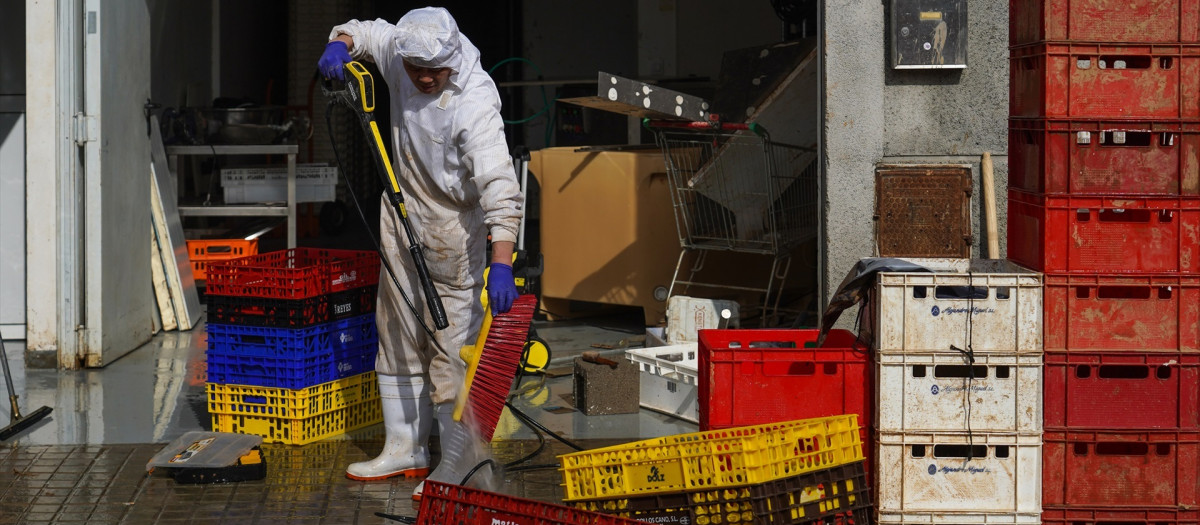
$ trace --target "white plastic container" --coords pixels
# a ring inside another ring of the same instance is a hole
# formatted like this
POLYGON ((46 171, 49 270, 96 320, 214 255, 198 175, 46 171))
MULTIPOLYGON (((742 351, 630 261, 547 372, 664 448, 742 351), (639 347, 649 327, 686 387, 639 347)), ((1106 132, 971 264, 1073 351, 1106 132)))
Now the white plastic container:
POLYGON ((626 350, 626 357, 639 367, 640 395, 640 406, 693 423, 698 423, 697 370, 697 343, 684 343, 676 345, 626 350))
MULTIPOLYGON (((230 168, 221 170, 221 179, 224 192, 224 203, 229 204, 272 202, 283 202, 287 200, 287 168, 272 167, 270 168, 230 168)), ((337 167, 322 165, 296 165, 296 202, 328 202, 336 199, 337 167)))
MULTIPOLYGON (((970 437, 965 433, 948 434, 930 433, 879 433, 876 446, 878 453, 875 473, 878 515, 957 513, 989 514, 1000 513, 1036 514, 1041 512, 1042 478, 1041 435, 1027 435, 973 433, 970 437), (967 459, 968 448, 972 450, 971 459, 967 459)), ((949 518, 935 523, 960 523, 949 518)))
POLYGON ((1041 355, 1007 354, 976 354, 973 367, 968 367, 964 356, 945 353, 876 353, 876 384, 881 386, 877 391, 876 427, 879 432, 944 432, 1041 433, 1043 425, 1042 400, 1043 372, 1041 355))
POLYGON ((668 300, 665 335, 667 344, 674 344, 697 341, 697 330, 702 329, 731 328, 738 327, 739 312, 737 303, 733 301, 690 297, 686 296, 672 296, 668 300), (729 313, 728 319, 723 318, 722 314, 726 309, 729 313))
POLYGON ((953 347, 976 352, 1039 354, 1043 351, 1042 275, 1005 260, 931 259, 905 259, 928 268, 934 272, 879 272, 871 297, 870 321, 866 323, 875 349, 885 352, 918 351, 952 351, 953 347))

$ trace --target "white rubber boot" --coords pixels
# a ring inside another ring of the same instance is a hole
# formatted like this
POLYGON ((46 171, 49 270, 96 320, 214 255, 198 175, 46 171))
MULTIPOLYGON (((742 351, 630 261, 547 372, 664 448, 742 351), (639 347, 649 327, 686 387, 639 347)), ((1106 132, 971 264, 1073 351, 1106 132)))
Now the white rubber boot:
MULTIPOLYGON (((454 402, 435 405, 435 412, 439 427, 440 459, 435 469, 426 479, 457 485, 463 483, 463 479, 477 464, 491 457, 489 444, 483 442, 465 423, 453 420, 454 402)), ((473 474, 467 485, 476 488, 487 490, 492 488, 496 469, 490 465, 485 465, 473 474)), ((412 498, 419 501, 424 485, 424 479, 414 490, 412 498)))
POLYGON ((386 439, 380 455, 372 460, 354 463, 347 467, 346 476, 351 479, 363 481, 379 480, 401 475, 407 477, 421 477, 428 474, 430 461, 428 442, 432 426, 432 404, 429 398, 429 388, 423 376, 397 376, 378 374, 386 439))

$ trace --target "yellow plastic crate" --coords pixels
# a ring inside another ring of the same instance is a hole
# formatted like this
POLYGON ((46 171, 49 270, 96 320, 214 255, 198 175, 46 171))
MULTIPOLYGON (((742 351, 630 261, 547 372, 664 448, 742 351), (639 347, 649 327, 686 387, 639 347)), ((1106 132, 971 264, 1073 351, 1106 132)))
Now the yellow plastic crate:
POLYGON ((773 481, 734 488, 725 488, 574 502, 575 508, 654 523, 693 523, 697 525, 752 523, 817 523, 821 520, 831 520, 838 514, 854 515, 858 524, 857 518, 866 518, 872 509, 865 480, 864 462, 861 461, 773 481))
POLYGON ((231 384, 207 383, 208 411, 212 413, 275 417, 294 419, 309 417, 344 408, 371 399, 379 399, 379 394, 375 372, 372 371, 301 389, 295 389, 231 384))
POLYGON ((238 433, 262 436, 265 442, 302 445, 382 422, 382 408, 378 398, 330 412, 302 419, 293 419, 212 413, 214 431, 238 433))
POLYGON ((720 488, 731 488, 781 479, 862 460, 863 453, 857 414, 731 428, 670 436, 558 456, 564 481, 565 502, 720 488))
POLYGON ((302 445, 371 425, 382 421, 382 410, 374 371, 303 389, 289 389, 207 383, 209 407, 214 431, 263 436, 264 442, 302 445))

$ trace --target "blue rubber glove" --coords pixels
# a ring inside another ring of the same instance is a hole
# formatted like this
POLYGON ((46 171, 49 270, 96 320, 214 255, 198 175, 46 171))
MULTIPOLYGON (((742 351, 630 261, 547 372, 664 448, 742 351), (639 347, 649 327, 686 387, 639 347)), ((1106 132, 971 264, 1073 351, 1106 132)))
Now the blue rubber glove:
POLYGON ((323 53, 318 62, 318 68, 321 74, 327 79, 335 79, 340 81, 344 81, 344 65, 352 60, 346 44, 340 41, 331 41, 327 45, 323 53))
POLYGON ((495 262, 490 265, 487 283, 489 305, 493 315, 507 313, 511 308, 518 294, 512 272, 512 266, 501 263, 495 262))

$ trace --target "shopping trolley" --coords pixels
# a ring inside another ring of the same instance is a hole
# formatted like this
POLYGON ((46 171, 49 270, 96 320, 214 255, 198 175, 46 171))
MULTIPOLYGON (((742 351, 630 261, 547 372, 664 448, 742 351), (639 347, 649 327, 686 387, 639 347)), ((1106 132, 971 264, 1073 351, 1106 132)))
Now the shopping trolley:
POLYGON ((646 119, 643 124, 655 133, 656 141, 664 153, 681 250, 667 298, 681 289, 696 286, 762 293, 763 298, 761 319, 763 326, 773 325, 778 318, 780 296, 791 265, 791 252, 798 244, 817 238, 820 228, 820 170, 815 149, 774 142, 760 125, 738 123, 661 121, 646 119), (708 254, 713 251, 741 252, 771 257, 771 268, 764 287, 755 287, 696 281, 708 254), (682 280, 683 262, 689 252, 695 255, 687 278, 682 280))

